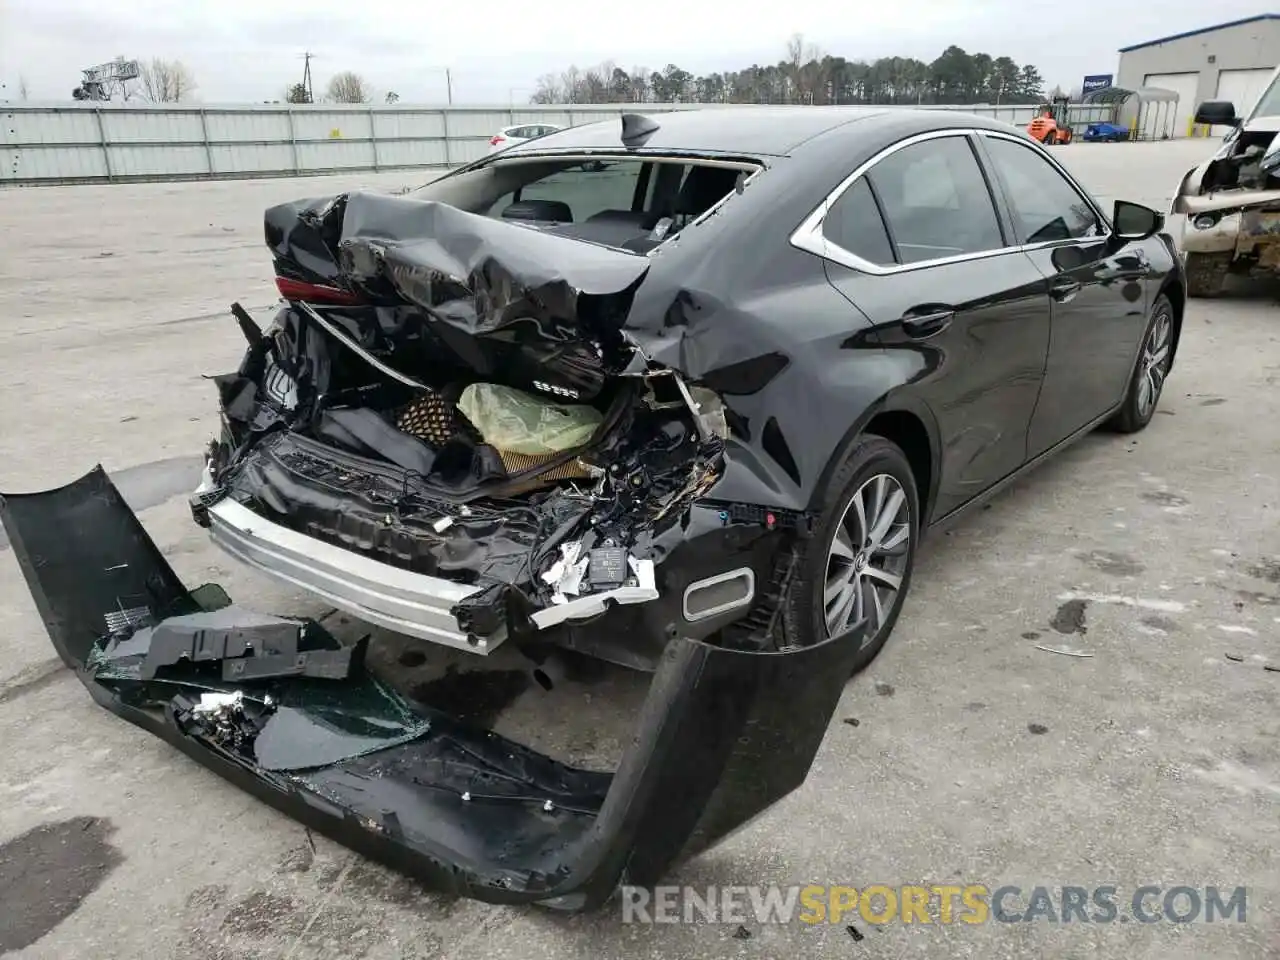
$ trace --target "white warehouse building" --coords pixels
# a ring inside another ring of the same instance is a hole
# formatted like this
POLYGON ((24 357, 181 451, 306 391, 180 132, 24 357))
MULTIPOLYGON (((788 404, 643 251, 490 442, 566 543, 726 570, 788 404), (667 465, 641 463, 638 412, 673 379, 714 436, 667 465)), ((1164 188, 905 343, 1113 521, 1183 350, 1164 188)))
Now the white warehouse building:
POLYGON ((1191 134, 1196 106, 1206 100, 1229 100, 1235 104, 1238 114, 1244 115, 1257 100, 1280 60, 1280 13, 1269 13, 1152 40, 1121 49, 1116 86, 1130 90, 1153 88, 1171 91, 1179 96, 1172 128, 1173 136, 1185 136, 1191 134))

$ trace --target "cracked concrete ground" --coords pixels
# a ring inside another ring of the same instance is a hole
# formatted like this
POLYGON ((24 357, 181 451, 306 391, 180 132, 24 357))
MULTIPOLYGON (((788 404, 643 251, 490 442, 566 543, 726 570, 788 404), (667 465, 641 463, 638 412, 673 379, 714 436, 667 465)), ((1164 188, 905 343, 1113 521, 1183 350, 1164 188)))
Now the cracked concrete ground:
MULTIPOLYGON (((989 885, 1248 886, 1247 923, 908 925, 822 925, 621 925, 617 909, 577 919, 440 898, 316 836, 96 706, 56 660, 11 555, 0 543, 0 953, 22 958, 188 958, 192 960, 657 957, 970 957, 1259 958, 1280 956, 1280 675, 1263 668, 1280 662, 1280 390, 1280 314, 1273 289, 1242 288, 1232 300, 1191 302, 1178 363, 1151 428, 1134 438, 1093 435, 924 548, 906 612, 882 658, 848 687, 807 783, 748 830, 681 868, 672 881, 697 885, 983 883, 989 885)), ((362 183, 396 187, 417 178, 402 174, 352 178, 35 189, 0 193, 0 490, 31 490, 65 482, 100 461, 111 471, 172 563, 189 584, 218 579, 238 601, 267 610, 321 612, 314 603, 264 582, 217 553, 189 520, 183 494, 195 481, 200 449, 215 425, 213 389, 200 377, 235 365, 243 343, 225 308, 234 298, 259 308, 275 300, 259 219, 266 203, 362 183)), ((509 678, 476 690, 469 705, 508 731, 585 763, 608 761, 620 751, 645 678, 608 670, 544 692, 509 678)), ((1176 182, 1212 145, 1179 143, 1069 146, 1057 153, 1103 200, 1124 197, 1164 207, 1176 182)), ((443 658, 404 638, 379 637, 379 660, 426 696, 443 658)))

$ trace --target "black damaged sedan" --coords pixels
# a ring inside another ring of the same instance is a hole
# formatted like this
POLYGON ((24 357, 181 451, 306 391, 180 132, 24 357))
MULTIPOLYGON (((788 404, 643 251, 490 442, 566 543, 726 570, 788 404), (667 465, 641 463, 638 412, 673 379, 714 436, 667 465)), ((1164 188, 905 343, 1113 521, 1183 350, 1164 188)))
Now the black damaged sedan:
POLYGON ((216 591, 189 591, 167 565, 100 469, 61 490, 3 498, 3 521, 54 643, 100 702, 309 824, 446 890, 497 902, 537 901, 570 909, 601 902, 620 882, 647 883, 741 825, 803 782, 847 678, 881 651, 905 602, 921 535, 1098 426, 1134 433, 1150 423, 1176 352, 1186 298, 1185 277, 1160 213, 1123 201, 1107 212, 1038 144, 1001 122, 941 111, 841 108, 735 108, 642 115, 569 129, 490 155, 403 196, 354 192, 270 208, 264 229, 283 303, 269 325, 232 308, 249 345, 239 370, 216 378, 223 417, 192 512, 223 550, 372 624, 483 656, 505 643, 539 656, 557 646, 655 673, 633 740, 616 773, 578 770, 441 714, 412 707, 362 672, 361 650, 340 649, 320 626, 242 612, 216 591))
POLYGON ((213 452, 198 514, 226 549, 378 625, 482 653, 505 641, 548 640, 621 663, 651 669, 670 636, 697 637, 748 649, 804 648, 866 621, 860 667, 883 647, 906 596, 920 533, 1098 424, 1138 431, 1150 420, 1175 352, 1185 296, 1178 260, 1155 212, 1122 202, 1108 216, 1049 154, 1003 124, 934 111, 837 109, 691 111, 576 127, 505 151, 400 198, 358 193, 271 209, 265 227, 286 305, 237 375, 220 380, 227 428, 213 452))

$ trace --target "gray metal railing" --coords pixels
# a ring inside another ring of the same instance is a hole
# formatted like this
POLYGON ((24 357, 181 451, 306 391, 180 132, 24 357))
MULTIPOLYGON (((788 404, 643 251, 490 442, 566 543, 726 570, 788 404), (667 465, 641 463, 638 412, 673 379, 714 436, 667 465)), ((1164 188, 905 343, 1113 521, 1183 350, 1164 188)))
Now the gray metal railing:
MULTIPOLYGON (((626 111, 656 113, 687 109, 718 109, 718 104, 629 104, 482 106, 207 105, 83 103, 63 104, 0 104, 0 186, 158 180, 225 179, 451 167, 482 157, 494 132, 509 125, 544 122, 568 126, 610 119, 626 111)), ((1035 106, 963 105, 921 108, 968 111, 1024 125, 1034 116, 1035 106)))

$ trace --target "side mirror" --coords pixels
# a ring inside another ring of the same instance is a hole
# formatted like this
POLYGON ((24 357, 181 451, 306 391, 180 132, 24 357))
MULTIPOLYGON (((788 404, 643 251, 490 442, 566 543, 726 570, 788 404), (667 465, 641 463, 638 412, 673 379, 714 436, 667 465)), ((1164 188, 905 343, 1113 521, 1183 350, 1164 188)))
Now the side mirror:
POLYGON ((1210 100, 1200 104, 1195 114, 1194 122, 1198 124, 1237 126, 1242 122, 1237 118, 1234 104, 1228 101, 1210 100))
POLYGON ((1117 238, 1128 241, 1136 241, 1143 240, 1156 234, 1164 227, 1165 221, 1164 215, 1145 206, 1127 201, 1116 201, 1113 213, 1113 228, 1117 238))

